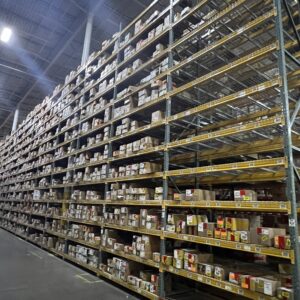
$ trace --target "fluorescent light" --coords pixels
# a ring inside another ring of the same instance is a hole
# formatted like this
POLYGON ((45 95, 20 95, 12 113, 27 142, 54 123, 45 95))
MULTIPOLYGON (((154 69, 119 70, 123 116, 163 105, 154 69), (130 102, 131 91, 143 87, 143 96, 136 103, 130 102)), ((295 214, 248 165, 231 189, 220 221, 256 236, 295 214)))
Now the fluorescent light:
POLYGON ((9 42, 10 39, 12 34, 12 30, 10 28, 6 27, 4 27, 1 32, 0 39, 1 41, 6 43, 9 42))

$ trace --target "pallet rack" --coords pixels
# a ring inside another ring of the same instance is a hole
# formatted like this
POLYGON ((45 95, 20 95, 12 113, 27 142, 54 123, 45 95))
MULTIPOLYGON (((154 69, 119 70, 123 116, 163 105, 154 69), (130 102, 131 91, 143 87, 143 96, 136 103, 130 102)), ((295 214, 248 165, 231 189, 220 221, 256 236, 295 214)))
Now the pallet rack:
POLYGON ((296 184, 300 179, 297 163, 299 148, 298 126, 299 100, 299 49, 300 43, 297 5, 284 0, 264 1, 245 0, 225 1, 190 1, 190 9, 184 12, 181 0, 160 1, 155 0, 131 23, 112 37, 98 52, 91 55, 87 63, 79 67, 40 105, 26 119, 0 146, 0 193, 1 227, 37 244, 63 258, 85 267, 96 274, 132 290, 149 299, 168 297, 165 281, 168 274, 183 277, 231 293, 251 299, 277 299, 230 283, 157 262, 69 236, 67 232, 72 224, 82 224, 103 230, 112 229, 121 232, 154 236, 160 243, 160 255, 167 254, 170 243, 177 241, 189 242, 195 246, 206 245, 213 251, 217 248, 265 255, 293 263, 293 278, 294 300, 300 300, 300 250, 298 240, 298 214, 296 184), (286 250, 166 231, 167 215, 173 211, 207 211, 211 218, 218 212, 249 213, 261 215, 272 213, 288 216, 292 250, 286 250), (156 269, 159 274, 159 292, 155 294, 133 286, 99 269, 79 261, 67 253, 69 244, 79 244, 98 251, 99 264, 110 254, 156 269), (284 182, 287 190, 287 200, 277 199, 270 201, 247 201, 219 200, 175 201, 168 198, 169 187, 179 191, 187 187, 197 188, 205 186, 212 190, 217 187, 255 185, 266 186, 284 182), (136 210, 142 208, 156 209, 160 213, 161 229, 150 229, 116 225, 105 220, 87 220, 71 217, 66 214, 71 205, 96 206, 102 216, 121 206, 136 210), (163 187, 163 200, 111 200, 108 196, 114 183, 134 183, 140 186, 163 187), (161 170, 147 174, 128 175, 113 177, 108 169, 151 160, 163 166, 161 170), (161 143, 134 152, 112 155, 122 146, 146 136, 156 137, 161 143), (164 89, 146 102, 121 109, 129 98, 136 99, 139 92, 155 87, 158 81, 164 89), (44 236, 55 236, 66 243, 63 253, 29 237, 30 232, 37 232, 44 236), (70 196, 76 189, 100 191, 102 200, 72 200, 70 196), (100 177, 74 180, 80 171, 105 166, 100 177), (116 135, 117 128, 126 117, 141 123, 135 129, 116 135), (88 152, 101 152, 101 159, 76 165, 75 160, 88 152), (56 199, 36 199, 31 196, 36 191, 47 192, 58 191, 63 197, 56 199), (56 219, 64 229, 59 232, 31 223, 36 217, 44 225, 56 219), (148 18, 157 10, 156 16, 133 34, 139 20, 148 18), (34 210, 37 204, 58 210, 51 214, 34 210), (153 121, 150 114, 158 110, 163 113, 163 117, 153 121), (86 128, 86 122, 100 117, 103 121, 86 128), (138 59, 142 59, 135 68, 119 76, 138 59), (161 28, 145 41, 149 33, 161 24, 161 28), (87 109, 96 102, 100 105, 88 114, 87 109), (152 57, 157 44, 165 45, 152 57), (106 137, 96 141, 95 136, 100 132, 106 137), (133 51, 140 39, 145 40, 133 51), (88 138, 94 138, 94 143, 88 144, 88 138), (133 52, 124 57, 128 48, 133 52), (38 184, 47 178, 45 186, 38 184), (167 66, 160 65, 166 59, 167 66), (107 100, 100 104, 102 98, 107 100), (106 81, 106 85, 98 86, 106 81))

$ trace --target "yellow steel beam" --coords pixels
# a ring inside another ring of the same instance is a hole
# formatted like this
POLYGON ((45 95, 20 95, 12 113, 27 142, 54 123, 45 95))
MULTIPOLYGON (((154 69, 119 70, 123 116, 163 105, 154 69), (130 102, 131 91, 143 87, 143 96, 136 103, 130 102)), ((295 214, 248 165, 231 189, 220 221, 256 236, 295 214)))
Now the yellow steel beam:
MULTIPOLYGON (((265 139, 257 141, 251 142, 251 144, 246 142, 235 146, 226 145, 218 149, 213 149, 205 150, 197 152, 189 152, 172 156, 170 159, 170 162, 179 164, 182 163, 190 163, 195 162, 196 156, 197 154, 197 161, 201 161, 212 160, 220 158, 224 158, 236 156, 241 155, 246 155, 267 152, 282 150, 283 148, 283 140, 280 136, 280 138, 269 139, 265 139)), ((300 141, 298 144, 300 145, 300 141)))
MULTIPOLYGON (((252 183, 260 182, 275 181, 281 181, 285 178, 286 174, 283 170, 272 173, 270 172, 261 172, 249 173, 234 175, 229 175, 227 174, 219 176, 208 176, 202 177, 198 179, 200 184, 210 185, 223 184, 227 184, 243 182, 252 183)), ((175 183, 180 186, 194 185, 195 183, 194 177, 175 177, 175 183)))
POLYGON ((224 210, 243 210, 252 211, 273 212, 278 212, 287 213, 290 209, 290 203, 287 201, 206 201, 202 200, 194 201, 179 201, 165 200, 163 204, 166 207, 181 207, 188 208, 188 207, 205 209, 210 208, 224 210))
POLYGON ((235 2, 228 6, 220 12, 216 14, 212 17, 206 22, 204 23, 195 30, 194 30, 187 34, 182 38, 172 44, 171 49, 171 50, 177 47, 190 39, 199 33, 207 29, 214 23, 219 20, 223 18, 235 9, 239 7, 247 2, 247 0, 239 0, 235 2))
POLYGON ((168 96, 171 97, 176 95, 188 89, 198 85, 206 82, 216 77, 223 75, 228 72, 235 70, 240 67, 246 64, 250 63, 267 55, 277 50, 278 48, 278 44, 279 43, 275 42, 254 52, 234 61, 234 62, 230 63, 203 76, 192 81, 177 88, 168 93, 168 96))
POLYGON ((212 277, 207 276, 182 269, 178 269, 172 266, 166 266, 162 266, 162 270, 166 271, 179 276, 210 286, 241 296, 254 300, 275 300, 278 298, 265 295, 261 293, 254 292, 246 289, 241 288, 239 285, 233 284, 227 281, 219 280, 212 277))
POLYGON ((214 238, 204 237, 194 235, 182 234, 164 231, 163 234, 164 238, 168 238, 173 239, 186 241, 213 246, 230 249, 235 250, 243 251, 253 253, 259 253, 265 255, 283 258, 293 260, 293 250, 285 250, 269 247, 265 247, 261 245, 249 244, 218 239, 214 238))
MULTIPOLYGON (((182 61, 173 67, 169 69, 165 72, 161 74, 160 78, 164 77, 167 73, 171 73, 181 68, 187 64, 192 62, 197 59, 212 51, 217 49, 223 45, 227 43, 252 29, 275 16, 275 9, 274 9, 269 12, 261 16, 235 31, 230 34, 225 36, 219 40, 218 40, 214 43, 197 52, 188 58, 182 61)), ((171 50, 172 49, 177 46, 175 42, 175 46, 171 46, 171 50)), ((223 11, 219 14, 223 15, 223 11)))
POLYGON ((239 170, 255 169, 259 168, 282 167, 286 166, 286 161, 284 157, 279 157, 277 158, 265 159, 255 160, 243 162, 232 163, 213 165, 201 167, 190 168, 174 170, 169 171, 165 172, 165 176, 183 176, 195 174, 205 174, 219 172, 239 170))
POLYGON ((259 129, 276 125, 284 125, 284 120, 282 116, 275 116, 264 120, 254 122, 250 122, 246 124, 239 124, 233 127, 222 129, 208 133, 203 134, 188 138, 175 141, 168 144, 167 147, 169 149, 177 147, 186 146, 194 143, 205 142, 213 139, 230 136, 250 131, 259 129))
POLYGON ((278 78, 262 83, 240 91, 220 98, 200 105, 171 116, 166 120, 170 122, 178 120, 195 114, 214 109, 220 106, 229 104, 235 101, 246 97, 253 96, 260 92, 268 90, 271 88, 279 87, 282 81, 278 78))

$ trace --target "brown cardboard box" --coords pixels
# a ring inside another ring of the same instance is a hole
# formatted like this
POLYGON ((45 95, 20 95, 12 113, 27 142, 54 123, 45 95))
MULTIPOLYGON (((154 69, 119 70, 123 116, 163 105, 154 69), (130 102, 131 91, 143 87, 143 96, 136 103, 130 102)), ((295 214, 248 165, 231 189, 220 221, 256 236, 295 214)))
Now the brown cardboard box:
POLYGON ((290 236, 286 236, 276 235, 274 238, 274 244, 275 248, 290 250, 291 248, 291 243, 290 236))
POLYGON ((176 225, 178 221, 185 221, 186 217, 184 214, 168 214, 167 221, 168 224, 172 225, 176 225))
POLYGON ((182 269, 183 267, 183 259, 178 259, 174 258, 173 261, 173 267, 177 268, 178 269, 182 269))
POLYGON ((262 245, 269 246, 273 246, 274 244, 274 239, 276 235, 286 236, 286 230, 281 228, 276 228, 262 227, 258 227, 257 229, 258 243, 262 245))
POLYGON ((191 272, 197 272, 198 270, 198 265, 195 263, 191 263, 186 260, 185 259, 183 265, 185 270, 187 270, 191 272))
POLYGON ((255 191, 251 190, 242 189, 240 190, 235 190, 234 193, 234 200, 237 201, 257 201, 257 193, 255 191))
POLYGON ((229 272, 227 267, 226 266, 216 265, 215 264, 214 271, 214 278, 218 279, 219 280, 223 280, 223 281, 228 279, 228 276, 229 272))
POLYGON ((240 232, 238 231, 227 231, 227 240, 235 242, 240 242, 240 232))
POLYGON ((214 231, 214 238, 219 239, 221 239, 221 228, 215 228, 214 231))
POLYGON ((225 228, 234 231, 248 231, 249 229, 249 220, 245 218, 238 218, 226 217, 225 220, 225 228))
POLYGON ((198 224, 198 234, 199 236, 208 237, 213 237, 215 228, 215 223, 209 222, 201 222, 199 223, 198 224))
POLYGON ((173 256, 166 255, 162 255, 161 257, 161 261, 163 265, 164 264, 168 266, 171 266, 173 262, 173 256))
POLYGON ((255 277, 250 279, 250 289, 253 291, 259 292, 269 296, 275 296, 280 283, 279 281, 273 278, 261 277, 255 277))
POLYGON ((239 272, 231 271, 229 272, 228 281, 231 283, 239 285, 240 283, 240 279, 241 273, 239 272))
POLYGON ((153 257, 153 261, 158 262, 160 262, 161 259, 160 254, 159 252, 153 252, 153 256, 151 257, 153 257))
POLYGON ((164 118, 164 114, 163 112, 158 110, 158 111, 153 112, 151 116, 151 122, 156 122, 162 120, 164 118))
POLYGON ((185 252, 184 251, 186 250, 182 249, 174 249, 174 258, 177 259, 183 260, 184 258, 184 254, 185 252))
POLYGON ((185 199, 185 194, 175 193, 174 192, 173 199, 175 201, 184 201, 185 199))
POLYGON ((212 263, 213 261, 213 254, 207 253, 200 253, 196 250, 193 251, 189 250, 187 251, 189 252, 184 252, 184 260, 188 261, 190 263, 212 263))
POLYGON ((292 300, 294 299, 293 294, 293 289, 283 287, 279 287, 277 290, 277 297, 282 300, 292 300))
POLYGON ((186 192, 186 200, 198 201, 201 200, 215 200, 215 193, 216 192, 207 190, 199 189, 187 189, 186 192))
POLYGON ((179 220, 181 221, 177 221, 176 226, 176 232, 181 234, 185 234, 187 233, 187 229, 186 222, 184 221, 179 220))
POLYGON ((197 216, 195 215, 187 215, 186 218, 187 226, 197 226, 198 222, 197 224, 197 216))
POLYGON ((250 289, 251 278, 254 276, 248 275, 242 274, 244 275, 240 275, 240 283, 241 287, 246 289, 250 289))
POLYGON ((241 231, 239 232, 240 236, 240 241, 243 243, 251 243, 251 235, 250 231, 241 231))
POLYGON ((214 266, 210 264, 200 263, 198 266, 199 273, 209 277, 213 277, 214 273, 214 266))
POLYGON ((221 231, 220 235, 220 239, 223 240, 227 240, 227 234, 228 230, 224 228, 221 228, 220 231, 221 231))

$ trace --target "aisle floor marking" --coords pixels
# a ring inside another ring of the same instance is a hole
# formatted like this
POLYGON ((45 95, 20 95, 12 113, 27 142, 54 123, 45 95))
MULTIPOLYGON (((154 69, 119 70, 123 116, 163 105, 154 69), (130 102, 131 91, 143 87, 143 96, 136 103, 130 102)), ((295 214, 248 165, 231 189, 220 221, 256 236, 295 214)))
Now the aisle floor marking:
POLYGON ((33 251, 29 251, 29 253, 39 258, 39 259, 43 259, 43 257, 39 255, 35 252, 33 251))
POLYGON ((74 276, 82 280, 83 282, 88 283, 90 284, 95 283, 103 282, 103 280, 94 279, 94 276, 91 275, 87 273, 81 273, 83 274, 78 274, 74 276), (87 278, 85 277, 89 277, 93 280, 90 280, 87 278))

